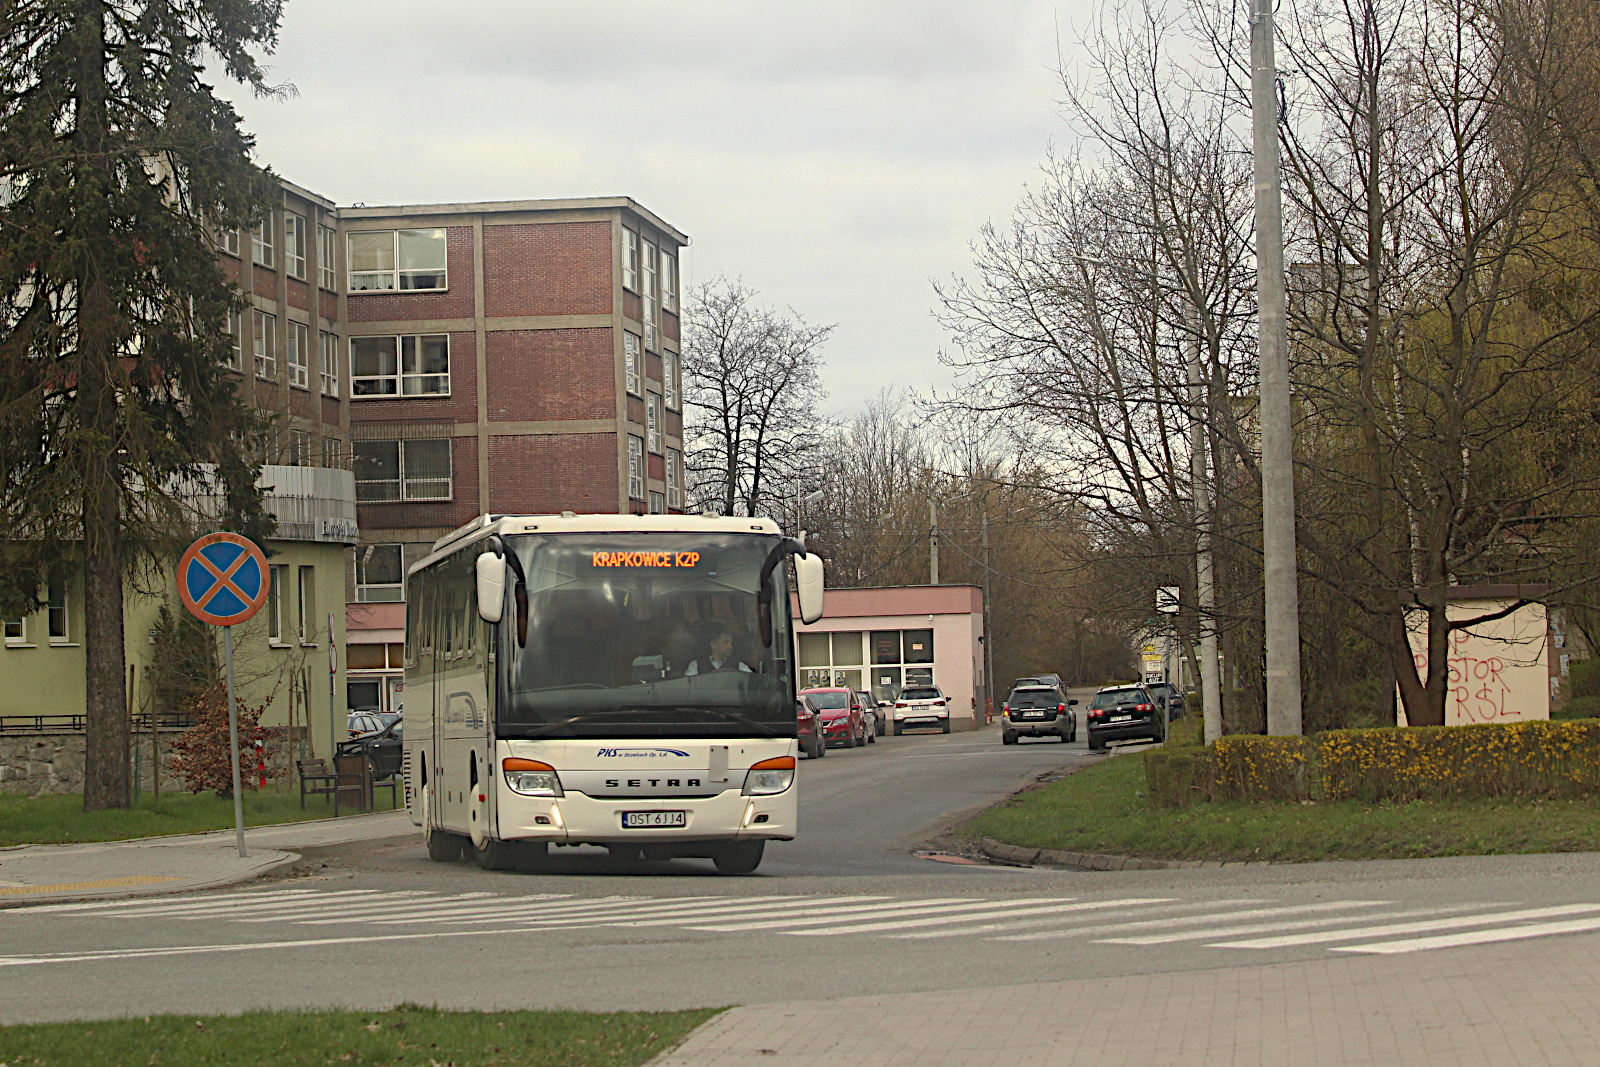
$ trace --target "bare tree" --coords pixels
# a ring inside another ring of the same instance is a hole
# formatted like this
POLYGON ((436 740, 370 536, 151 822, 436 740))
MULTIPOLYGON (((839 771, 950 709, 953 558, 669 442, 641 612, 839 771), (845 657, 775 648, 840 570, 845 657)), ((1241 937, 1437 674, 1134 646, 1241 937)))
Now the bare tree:
POLYGON ((739 282, 720 277, 692 288, 684 305, 683 372, 686 399, 685 460, 691 504, 729 514, 758 515, 772 509, 786 491, 800 484, 814 471, 826 423, 817 408, 825 395, 820 382, 821 347, 835 327, 810 325, 793 310, 780 311, 756 304, 758 293, 739 282))

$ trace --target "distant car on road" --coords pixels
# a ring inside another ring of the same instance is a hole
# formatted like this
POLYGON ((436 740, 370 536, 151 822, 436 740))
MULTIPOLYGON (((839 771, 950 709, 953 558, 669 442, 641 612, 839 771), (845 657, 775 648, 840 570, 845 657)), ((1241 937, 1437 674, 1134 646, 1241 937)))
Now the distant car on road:
POLYGON ((869 743, 863 707, 856 693, 848 687, 819 687, 803 690, 801 694, 809 698, 821 721, 823 738, 826 744, 842 747, 860 747, 869 743))
POLYGON ((1008 745, 1016 744, 1019 737, 1056 737, 1063 742, 1075 741, 1078 720, 1076 712, 1069 710, 1078 703, 1067 698, 1055 686, 1027 685, 1013 689, 1002 708, 1002 743, 1008 745))
POLYGON ((403 756, 403 719, 398 719, 382 729, 365 733, 341 743, 336 752, 339 756, 364 755, 370 766, 373 780, 382 780, 390 777, 400 770, 403 756))
POLYGON ((1124 684, 1102 688, 1096 693, 1090 704, 1087 716, 1088 745, 1091 750, 1104 750, 1108 741, 1143 738, 1158 742, 1164 740, 1165 733, 1162 712, 1156 698, 1143 685, 1124 684))
POLYGON ((1145 688, 1159 701, 1165 700, 1168 707, 1168 720, 1174 720, 1182 717, 1186 711, 1186 700, 1181 691, 1169 683, 1163 682, 1145 684, 1145 688))
POLYGON ((822 738, 818 712, 806 695, 800 695, 797 699, 797 727, 800 751, 808 758, 815 759, 826 755, 826 746, 822 738))
POLYGON ((889 706, 878 701, 869 691, 858 691, 858 695, 866 710, 872 717, 874 721, 874 736, 879 737, 885 736, 888 729, 888 722, 891 710, 889 706))
POLYGON ((895 703, 893 729, 894 735, 901 735, 904 729, 924 727, 940 727, 943 733, 950 733, 948 700, 937 686, 907 686, 901 692, 895 703))

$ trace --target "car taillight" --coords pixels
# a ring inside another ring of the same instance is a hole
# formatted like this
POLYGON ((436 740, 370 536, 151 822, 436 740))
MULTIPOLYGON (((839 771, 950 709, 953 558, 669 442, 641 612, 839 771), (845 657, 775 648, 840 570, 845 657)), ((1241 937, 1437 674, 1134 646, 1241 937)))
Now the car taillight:
POLYGON ((1057 708, 1057 712, 1063 712, 1067 709, 1065 704, 1058 704, 1057 708))
POLYGON ((1003 714, 1009 714, 1010 709, 1008 704, 1002 704, 1002 710, 1003 714))
POLYGON ((934 702, 935 706, 945 706, 946 702, 944 699, 939 699, 934 702))
POLYGON ((1103 717, 1107 712, 1103 709, 1091 709, 1089 712, 1089 717, 1103 717))
POLYGON ((1136 710, 1144 712, 1153 710, 1153 705, 1147 704, 1141 704, 1137 706, 1136 710))
POLYGON ((900 708, 904 708, 908 705, 903 701, 897 701, 894 707, 900 708))

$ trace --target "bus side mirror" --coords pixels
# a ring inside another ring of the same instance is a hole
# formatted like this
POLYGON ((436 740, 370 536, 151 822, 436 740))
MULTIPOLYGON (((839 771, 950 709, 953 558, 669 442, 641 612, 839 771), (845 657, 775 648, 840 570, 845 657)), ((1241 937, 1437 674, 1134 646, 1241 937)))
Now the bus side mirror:
POLYGON ((814 553, 803 556, 796 556, 794 560, 800 616, 803 623, 809 624, 817 622, 823 616, 824 588, 824 569, 821 557, 814 553))
POLYGON ((476 558, 476 587, 478 614, 486 623, 500 623, 503 613, 505 580, 507 565, 504 557, 487 552, 476 558))

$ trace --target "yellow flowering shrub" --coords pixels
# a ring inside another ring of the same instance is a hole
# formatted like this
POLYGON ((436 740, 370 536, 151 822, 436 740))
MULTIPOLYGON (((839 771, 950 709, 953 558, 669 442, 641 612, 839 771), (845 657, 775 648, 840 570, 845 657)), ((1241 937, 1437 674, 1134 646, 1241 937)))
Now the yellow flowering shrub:
POLYGON ((1224 800, 1409 800, 1522 795, 1570 796, 1600 791, 1600 719, 1468 726, 1331 731, 1306 737, 1229 736, 1203 749, 1147 753, 1145 763, 1149 797, 1156 806, 1183 806, 1195 801, 1224 800))

